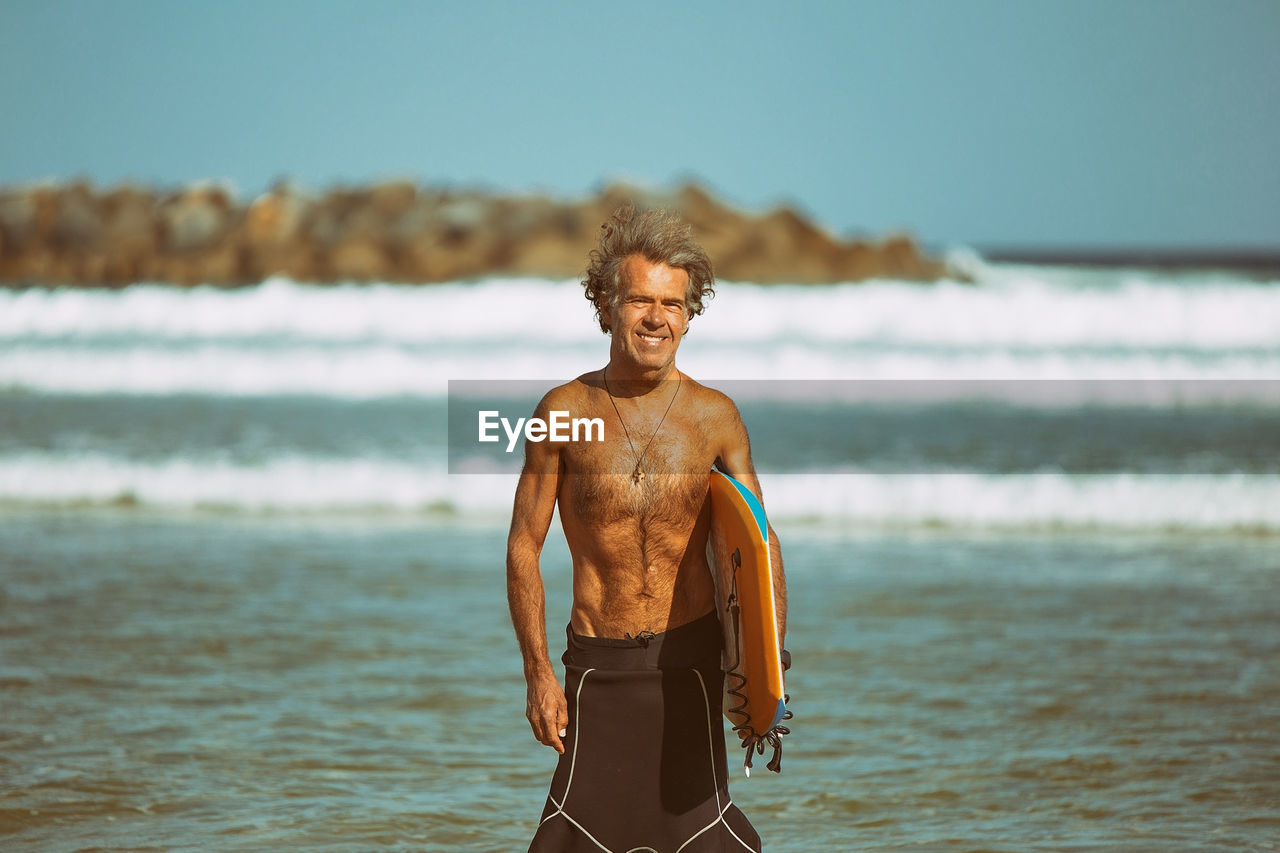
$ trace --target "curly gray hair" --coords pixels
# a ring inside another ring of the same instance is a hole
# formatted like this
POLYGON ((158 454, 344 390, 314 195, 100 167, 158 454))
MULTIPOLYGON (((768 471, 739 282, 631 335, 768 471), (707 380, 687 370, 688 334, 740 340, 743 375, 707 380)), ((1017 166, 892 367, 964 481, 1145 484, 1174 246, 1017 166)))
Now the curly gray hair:
POLYGON ((590 263, 583 281, 585 296, 595 307, 595 315, 604 334, 610 333, 609 316, 618 299, 621 285, 620 272, 623 260, 632 255, 640 255, 652 263, 661 263, 685 271, 690 278, 686 296, 688 319, 705 311, 704 300, 714 296, 714 274, 710 258, 693 237, 691 227, 673 212, 657 209, 638 214, 633 206, 627 205, 617 209, 602 226, 598 248, 589 252, 590 263))

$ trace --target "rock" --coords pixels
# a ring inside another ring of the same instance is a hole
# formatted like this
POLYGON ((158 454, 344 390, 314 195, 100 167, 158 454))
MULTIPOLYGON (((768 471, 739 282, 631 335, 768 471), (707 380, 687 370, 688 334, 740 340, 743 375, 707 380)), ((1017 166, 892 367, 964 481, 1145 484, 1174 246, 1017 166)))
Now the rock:
POLYGON ((437 211, 442 202, 441 195, 431 192, 424 192, 416 195, 412 205, 392 220, 386 230, 387 239, 394 245, 407 245, 424 235, 429 233, 437 219, 437 211))
POLYGON ((0 190, 0 228, 5 232, 5 241, 12 251, 20 252, 29 248, 47 247, 55 230, 58 217, 58 189, 44 185, 0 190))
POLYGON ((232 211, 232 203, 226 191, 217 187, 193 187, 164 200, 158 209, 161 240, 168 249, 182 252, 209 247, 217 243, 228 226, 232 211))
POLYGON ((345 239, 330 249, 327 255, 327 272, 326 279, 341 282, 370 282, 394 278, 388 259, 379 241, 371 237, 357 234, 345 239))
POLYGON ((884 241, 880 248, 882 277, 898 278, 912 280, 927 280, 939 278, 948 274, 944 263, 925 258, 912 238, 904 233, 890 237, 884 241))
POLYGON ((377 185, 369 191, 368 204, 378 216, 386 222, 390 222, 403 215, 413 207, 417 196, 417 187, 410 182, 395 182, 377 185))
POLYGON ((256 198, 246 212, 243 231, 241 236, 242 242, 251 247, 278 246, 295 239, 302 231, 311 207, 311 200, 300 192, 286 185, 280 185, 256 198))
POLYGON ((155 278, 152 273, 159 251, 157 201, 154 195, 125 185, 107 194, 102 203, 105 222, 103 241, 107 257, 103 265, 103 284, 126 284, 155 278))
POLYGON ((20 189, 0 189, 0 246, 11 252, 18 252, 36 239, 35 199, 31 193, 20 189))
POLYGON ((58 195, 56 202, 57 213, 51 237, 53 244, 63 250, 73 250, 79 246, 95 247, 100 243, 105 229, 104 219, 98 200, 87 183, 77 182, 58 195))
POLYGON ((402 180, 364 188, 339 187, 317 196, 282 182, 243 206, 224 188, 206 182, 158 196, 153 190, 126 185, 101 193, 82 181, 64 185, 0 188, 0 281, 15 283, 125 284, 142 280, 180 284, 244 284, 281 274, 300 281, 363 281, 438 282, 498 274, 560 278, 581 276, 604 221, 619 204, 672 207, 688 220, 709 254, 720 278, 764 283, 853 281, 880 276, 926 280, 949 274, 945 264, 925 256, 907 235, 894 235, 880 244, 838 239, 792 208, 782 207, 759 216, 732 209, 692 182, 670 191, 614 184, 579 202, 563 202, 536 195, 502 196, 481 192, 419 187, 402 180))
POLYGON ((272 276, 284 276, 299 282, 317 282, 326 280, 318 250, 308 242, 300 241, 271 247, 260 247, 242 254, 241 281, 261 281, 272 276))

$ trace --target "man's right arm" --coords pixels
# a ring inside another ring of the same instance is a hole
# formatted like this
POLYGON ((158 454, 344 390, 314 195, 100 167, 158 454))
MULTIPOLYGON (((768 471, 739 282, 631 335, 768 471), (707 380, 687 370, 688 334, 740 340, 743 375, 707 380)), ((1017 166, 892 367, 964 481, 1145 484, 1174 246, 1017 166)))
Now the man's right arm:
POLYGON ((527 690, 526 715, 537 740, 563 754, 561 735, 568 723, 567 704, 564 693, 549 659, 545 620, 545 593, 540 568, 540 555, 553 513, 559 486, 560 451, 558 445, 548 441, 538 442, 527 441, 525 464, 517 485, 507 550, 506 573, 508 604, 522 656, 527 690))

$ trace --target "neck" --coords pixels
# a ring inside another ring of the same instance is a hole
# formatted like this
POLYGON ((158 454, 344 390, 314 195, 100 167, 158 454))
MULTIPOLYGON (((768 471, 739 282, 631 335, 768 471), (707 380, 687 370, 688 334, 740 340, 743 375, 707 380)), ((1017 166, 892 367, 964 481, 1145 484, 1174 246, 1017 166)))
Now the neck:
POLYGON ((613 395, 621 397, 638 397, 660 388, 664 382, 677 380, 680 375, 673 362, 660 368, 648 369, 622 366, 612 359, 604 368, 603 374, 613 395))

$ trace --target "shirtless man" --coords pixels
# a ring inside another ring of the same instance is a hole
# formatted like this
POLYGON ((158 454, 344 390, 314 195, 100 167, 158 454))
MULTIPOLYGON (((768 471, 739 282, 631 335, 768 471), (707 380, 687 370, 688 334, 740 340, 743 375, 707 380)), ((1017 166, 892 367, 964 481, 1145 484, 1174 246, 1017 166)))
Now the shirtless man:
MULTIPOLYGON (((562 754, 532 850, 705 849, 759 848, 758 836, 728 797, 720 706, 722 680, 714 585, 705 552, 709 526, 708 476, 713 463, 760 495, 744 424, 732 400, 682 374, 674 364, 678 346, 713 285, 710 262, 682 222, 661 210, 639 215, 624 207, 606 223, 584 285, 610 342, 609 363, 547 393, 536 414, 545 420, 551 411, 569 411, 573 417, 600 418, 606 425, 603 442, 526 442, 525 465, 517 486, 507 554, 507 596, 524 663, 528 719, 537 740, 562 754), (540 554, 556 505, 572 558, 573 598, 565 665, 567 693, 549 660, 540 554)), ((785 636, 785 583, 776 535, 770 530, 780 638, 785 636)))

